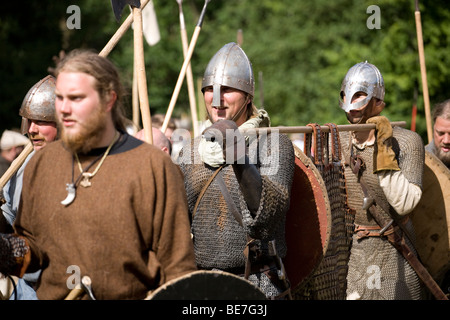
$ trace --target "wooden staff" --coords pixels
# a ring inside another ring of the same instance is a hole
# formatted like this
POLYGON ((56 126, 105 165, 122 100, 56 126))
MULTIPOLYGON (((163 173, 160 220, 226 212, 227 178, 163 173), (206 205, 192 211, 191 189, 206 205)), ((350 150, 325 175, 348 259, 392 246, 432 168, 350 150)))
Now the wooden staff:
POLYGON ((132 121, 135 127, 138 128, 140 124, 140 119, 139 102, 138 89, 137 78, 136 65, 136 61, 133 61, 133 70, 132 91, 132 121))
POLYGON ((417 37, 420 65, 422 82, 423 94, 425 110, 427 129, 428 139, 430 143, 433 138, 432 121, 431 119, 430 104, 427 81, 426 69, 423 39, 421 20, 421 16, 419 8, 418 0, 415 0, 415 18, 417 37))
POLYGON ((181 70, 172 96, 161 130, 164 134, 165 133, 175 105, 177 99, 185 76, 187 68, 189 64, 201 29, 207 5, 211 0, 205 0, 204 6, 201 13, 189 46, 188 51, 186 56, 181 70))
MULTIPOLYGON (((109 55, 109 54, 112 50, 117 44, 122 37, 130 27, 133 22, 134 18, 133 17, 133 13, 130 13, 129 15, 115 33, 112 37, 99 54, 100 56, 105 57, 109 55)), ((141 10, 147 5, 150 0, 141 0, 141 4, 140 8, 141 10)))
MULTIPOLYGON (((290 126, 285 127, 270 127, 254 128, 250 128, 240 129, 240 131, 244 132, 251 132, 256 131, 254 132, 264 131, 269 133, 273 131, 276 131, 280 133, 290 134, 293 133, 312 133, 313 131, 310 126, 290 126)), ((368 131, 376 128, 376 124, 350 124, 346 125, 337 125, 338 131, 368 131)), ((401 121, 399 122, 391 122, 391 126, 396 126, 405 127, 407 122, 401 121)), ((321 132, 330 132, 330 128, 327 126, 320 126, 321 132)))
POLYGON ((139 104, 141 112, 144 132, 144 137, 145 141, 151 144, 153 143, 152 132, 150 109, 149 107, 147 86, 144 57, 143 36, 142 13, 142 8, 132 7, 134 22, 134 57, 135 69, 137 76, 137 88, 139 99, 139 104))
POLYGON ((81 284, 77 284, 75 288, 71 290, 67 296, 66 296, 64 300, 76 300, 80 298, 82 294, 86 293, 85 292, 81 286, 81 284))
MULTIPOLYGON (((198 119, 196 102, 194 84, 192 70, 190 62, 187 67, 187 71, 186 76, 188 91, 190 106, 193 130, 194 136, 198 136, 198 119)), ((176 0, 178 4, 179 8, 180 31, 181 35, 183 51, 184 58, 186 58, 187 53, 188 49, 188 43, 187 32, 185 27, 185 23, 184 16, 182 8, 182 0, 176 0)))
POLYGON ((11 164, 5 173, 4 173, 0 179, 0 192, 6 184, 10 179, 22 165, 30 153, 34 150, 33 145, 30 141, 22 151, 11 164))

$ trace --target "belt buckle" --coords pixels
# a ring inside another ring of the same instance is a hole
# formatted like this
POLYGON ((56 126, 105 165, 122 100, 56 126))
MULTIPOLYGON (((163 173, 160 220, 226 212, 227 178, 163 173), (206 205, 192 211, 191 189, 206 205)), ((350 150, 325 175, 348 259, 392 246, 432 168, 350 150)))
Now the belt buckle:
POLYGON ((380 236, 383 236, 387 229, 393 224, 394 220, 392 219, 379 231, 380 236))

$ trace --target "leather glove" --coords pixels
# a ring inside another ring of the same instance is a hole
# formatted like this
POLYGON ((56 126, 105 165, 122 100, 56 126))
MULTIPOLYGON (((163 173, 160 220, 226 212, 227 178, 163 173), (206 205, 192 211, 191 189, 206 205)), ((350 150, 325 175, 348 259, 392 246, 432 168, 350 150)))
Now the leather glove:
POLYGON ((396 158, 395 153, 392 148, 392 143, 393 131, 390 122, 386 117, 382 116, 376 116, 371 118, 366 121, 368 123, 372 123, 376 125, 376 146, 377 144, 376 160, 374 164, 374 173, 385 170, 392 170, 399 171, 400 169, 396 158))
POLYGON ((25 239, 22 238, 14 234, 0 234, 0 273, 8 275, 16 275, 22 277, 25 272, 24 261, 28 252, 29 252, 29 248, 26 243, 25 239))
POLYGON ((246 161, 246 145, 244 136, 239 131, 238 127, 234 121, 228 120, 219 120, 209 127, 203 132, 203 136, 207 142, 214 140, 215 144, 219 139, 223 147, 223 158, 226 159, 226 164, 233 164, 233 170, 236 176, 248 208, 252 217, 256 217, 260 203, 262 188, 262 179, 255 165, 251 164, 246 161))
POLYGON ((234 164, 243 162, 246 154, 245 139, 239 131, 238 127, 234 121, 228 120, 219 120, 203 131, 203 136, 206 141, 218 142, 222 149, 224 159, 227 164, 234 164))

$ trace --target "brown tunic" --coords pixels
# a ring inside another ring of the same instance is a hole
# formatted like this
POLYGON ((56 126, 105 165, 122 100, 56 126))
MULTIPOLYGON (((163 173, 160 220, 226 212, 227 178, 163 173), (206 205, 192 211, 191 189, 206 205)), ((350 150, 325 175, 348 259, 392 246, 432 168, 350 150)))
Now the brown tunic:
MULTIPOLYGON (((93 186, 85 188, 77 184, 75 201, 66 207, 60 203, 67 197, 66 184, 72 182, 72 170, 75 181, 80 174, 77 164, 72 162, 72 154, 65 149, 61 141, 54 142, 35 155, 26 168, 24 177, 22 201, 15 224, 16 232, 26 237, 32 252, 32 264, 29 269, 43 268, 37 293, 38 299, 63 299, 68 294, 79 269, 80 276, 87 275, 91 277, 93 292, 97 299, 142 299, 150 291, 170 280, 196 269, 193 247, 190 235, 187 205, 182 175, 178 168, 165 153, 151 145, 143 143, 125 133, 111 151, 98 172, 91 180, 93 186)), ((79 156, 84 169, 96 156, 79 156)), ((99 162, 97 162, 87 171, 92 172, 99 162)))

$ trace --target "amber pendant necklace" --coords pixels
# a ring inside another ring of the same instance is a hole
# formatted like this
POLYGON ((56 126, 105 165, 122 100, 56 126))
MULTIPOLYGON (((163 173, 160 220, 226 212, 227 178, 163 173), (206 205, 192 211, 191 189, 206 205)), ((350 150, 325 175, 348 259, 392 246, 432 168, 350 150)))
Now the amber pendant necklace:
MULTIPOLYGON (((116 133, 114 138, 101 158, 100 162, 92 173, 86 171, 94 164, 100 159, 100 157, 96 159, 92 162, 83 170, 82 166, 77 153, 73 154, 76 160, 80 171, 80 175, 74 183, 73 178, 74 174, 72 169, 72 183, 66 183, 66 189, 68 193, 67 197, 60 203, 66 206, 70 204, 75 200, 76 194, 76 185, 81 178, 84 178, 80 183, 81 186, 85 188, 90 187, 92 184, 90 180, 94 177, 99 170, 110 151, 113 146, 120 136, 119 132, 116 133)), ((74 164, 71 166, 74 167, 74 164)))

